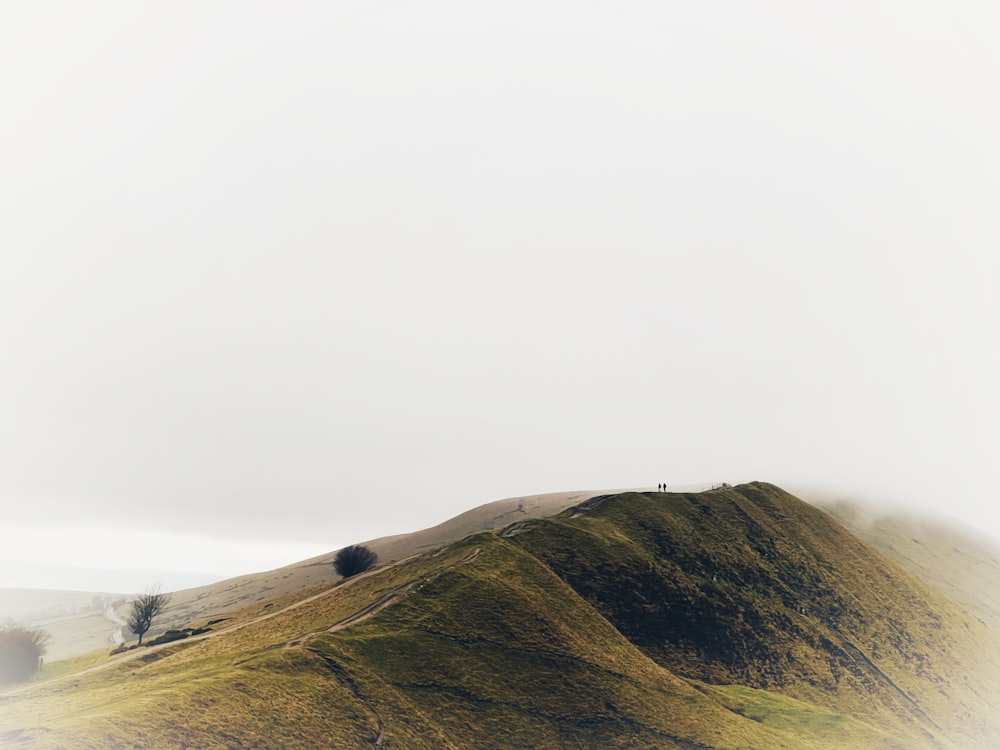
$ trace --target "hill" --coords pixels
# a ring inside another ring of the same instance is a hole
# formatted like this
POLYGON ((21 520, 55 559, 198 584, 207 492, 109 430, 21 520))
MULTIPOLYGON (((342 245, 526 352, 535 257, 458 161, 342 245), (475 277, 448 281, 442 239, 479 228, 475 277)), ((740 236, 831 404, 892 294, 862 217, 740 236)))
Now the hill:
POLYGON ((836 519, 850 531, 886 556, 958 602, 995 627, 1000 628, 1000 541, 966 525, 934 518, 908 516, 898 512, 890 514, 876 514, 856 504, 841 502, 819 503, 820 508, 836 519))
POLYGON ((0 692, 0 739, 23 747, 142 747, 653 748, 984 748, 1000 746, 998 640, 990 625, 856 537, 829 516, 771 485, 755 484, 702 493, 632 493, 592 497, 551 518, 517 520, 497 533, 485 532, 383 566, 360 576, 263 601, 220 622, 191 623, 211 629, 177 642, 74 664, 52 665, 38 682, 0 692))
POLYGON ((1000 695, 1000 652, 994 629, 955 602, 877 552, 819 510, 768 484, 756 484, 691 495, 621 495, 605 506, 603 497, 549 523, 533 525, 516 539, 567 581, 649 656, 683 676, 716 684, 739 684, 781 692, 839 712, 885 723, 896 717, 895 735, 903 737, 905 727, 919 726, 931 736, 965 731, 970 725, 991 722, 986 746, 994 746, 1000 717, 990 698, 1000 695))
MULTIPOLYGON (((332 585, 340 579, 332 566, 335 551, 273 570, 250 574, 208 585, 173 593, 171 606, 160 624, 165 627, 178 627, 200 618, 210 619, 228 615, 249 606, 278 597, 306 591, 317 586, 332 585)), ((480 506, 434 526, 420 531, 361 542, 376 552, 383 563, 390 563, 427 551, 431 551, 479 532, 495 530, 515 521, 551 515, 600 493, 589 491, 552 493, 503 499, 480 506)))
MULTIPOLYGON (((0 621, 13 620, 31 627, 39 627, 52 634, 47 655, 53 660, 71 658, 99 649, 113 647, 120 628, 115 620, 125 614, 125 597, 116 594, 24 589, 0 589, 0 621), (108 611, 109 602, 114 605, 113 612, 108 611)), ((325 585, 333 585, 339 578, 331 565, 337 551, 272 570, 253 573, 171 593, 171 607, 157 621, 157 626, 166 629, 183 627, 190 622, 225 617, 255 604, 325 585)), ((392 562, 424 551, 436 549, 477 532, 495 530, 515 521, 552 515, 599 493, 592 491, 555 493, 509 498, 485 504, 425 530, 370 540, 363 543, 377 552, 382 562, 392 562)))

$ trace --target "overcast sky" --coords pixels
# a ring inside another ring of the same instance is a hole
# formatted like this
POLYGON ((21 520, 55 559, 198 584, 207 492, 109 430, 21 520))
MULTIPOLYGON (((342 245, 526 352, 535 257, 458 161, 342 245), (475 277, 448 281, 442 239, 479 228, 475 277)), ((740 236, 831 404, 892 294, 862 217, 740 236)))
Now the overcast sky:
POLYGON ((5 553, 102 565, 118 534, 158 542, 120 552, 121 566, 206 567, 193 537, 237 554, 213 564, 222 573, 250 572, 384 534, 416 530, 493 499, 542 492, 756 479, 922 509, 938 507, 1000 535, 995 471, 1000 450, 1000 98, 999 10, 994 2, 603 2, 587 1, 244 2, 5 3, 0 15, 0 494, 5 553), (41 534, 54 548, 27 550, 41 534))

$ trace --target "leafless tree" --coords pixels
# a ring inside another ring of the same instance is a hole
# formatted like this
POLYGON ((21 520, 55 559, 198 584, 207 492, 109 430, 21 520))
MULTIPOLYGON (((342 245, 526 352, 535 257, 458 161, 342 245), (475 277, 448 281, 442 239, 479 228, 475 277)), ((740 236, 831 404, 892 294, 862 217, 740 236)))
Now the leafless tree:
POLYGON ((154 617, 162 611, 169 602, 169 595, 161 592, 158 587, 152 587, 137 595, 131 600, 129 612, 126 621, 130 630, 139 636, 139 645, 141 645, 143 636, 150 628, 154 617))

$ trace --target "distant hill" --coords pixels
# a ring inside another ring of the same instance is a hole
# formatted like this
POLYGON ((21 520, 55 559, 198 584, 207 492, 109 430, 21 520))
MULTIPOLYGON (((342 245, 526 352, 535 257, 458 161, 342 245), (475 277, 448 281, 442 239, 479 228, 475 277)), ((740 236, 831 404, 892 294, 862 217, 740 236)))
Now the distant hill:
POLYGON ((863 539, 889 558, 951 597, 994 626, 1000 628, 1000 541, 976 529, 962 524, 924 517, 906 516, 899 512, 888 514, 876 514, 855 503, 840 502, 822 503, 818 506, 836 519, 854 534, 863 539))
POLYGON ((33 684, 0 690, 0 741, 32 748, 147 747, 420 748, 740 748, 898 748, 1000 748, 1000 641, 995 626, 921 576, 894 562, 829 515, 769 484, 754 483, 702 493, 625 493, 584 497, 552 517, 514 517, 498 531, 478 531, 349 579, 268 597, 223 618, 188 623, 207 631, 153 648, 53 665, 33 684))

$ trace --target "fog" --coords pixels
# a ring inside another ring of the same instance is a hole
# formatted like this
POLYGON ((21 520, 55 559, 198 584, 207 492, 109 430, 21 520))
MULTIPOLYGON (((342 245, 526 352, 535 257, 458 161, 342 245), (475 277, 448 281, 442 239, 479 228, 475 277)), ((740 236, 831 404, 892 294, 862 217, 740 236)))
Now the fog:
MULTIPOLYGON (((994 6, 911 3, 675 3, 511 2, 493 6, 440 1, 420 3, 303 2, 279 10, 265 3, 30 3, 0 10, 0 206, 0 490, 5 535, 39 541, 1 554, 94 567, 92 535, 158 534, 156 567, 217 572, 186 539, 282 550, 237 562, 258 570, 297 554, 425 527, 492 499, 553 491, 762 480, 919 511, 946 512, 998 536, 991 470, 1000 451, 998 245, 1000 66, 994 6), (78 529, 76 544, 54 529, 78 529)), ((121 566, 142 565, 122 545, 121 566)))

